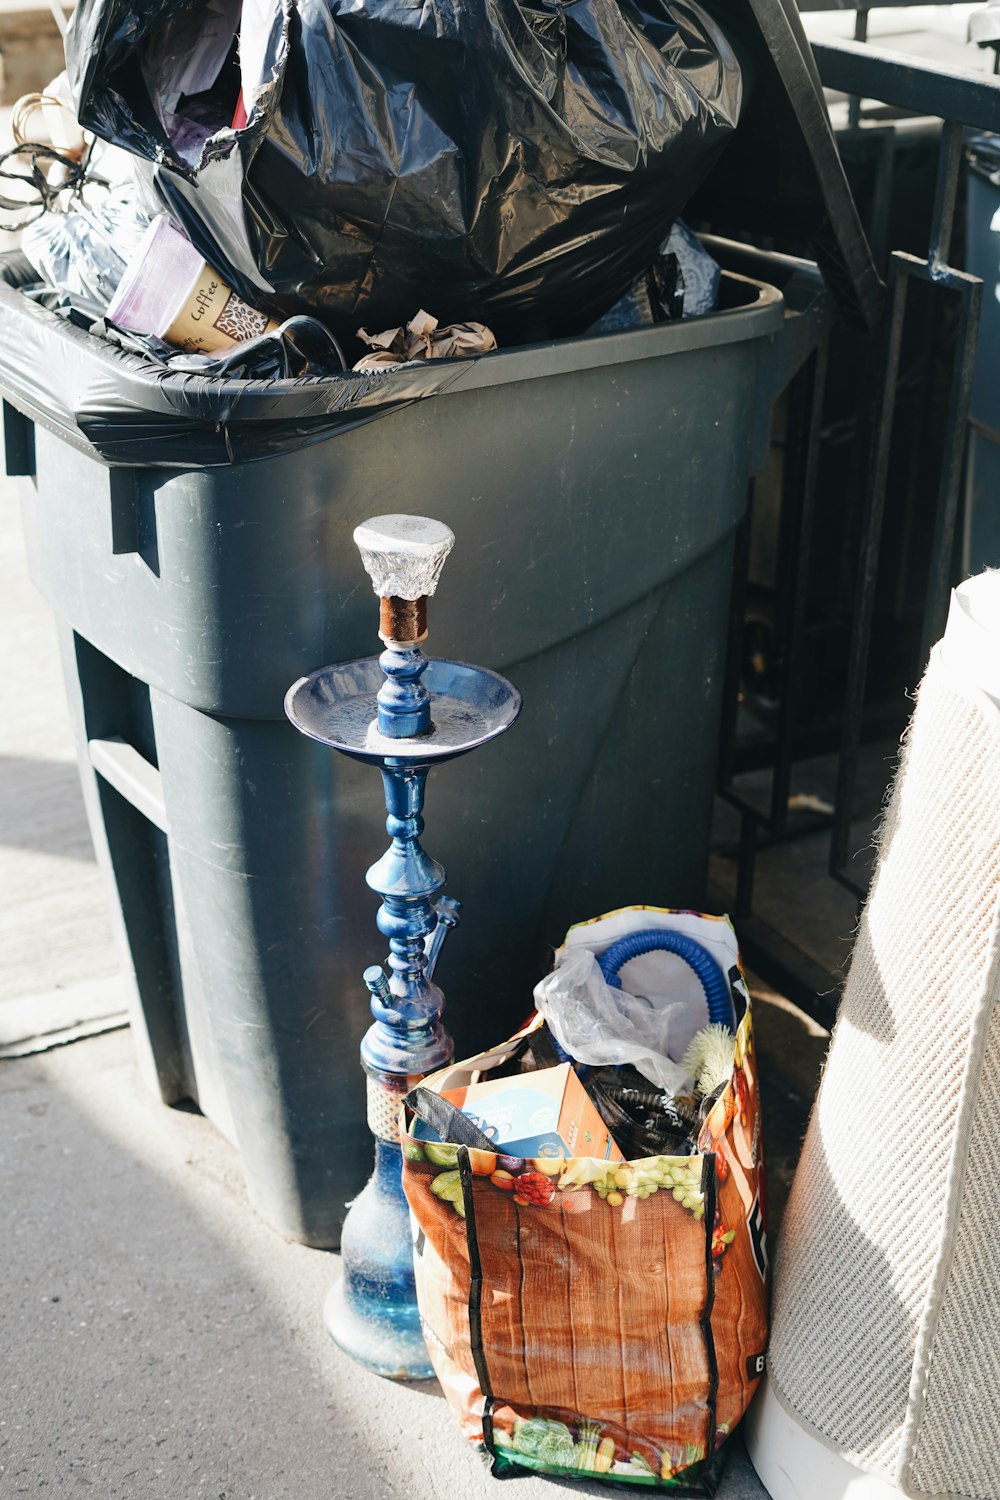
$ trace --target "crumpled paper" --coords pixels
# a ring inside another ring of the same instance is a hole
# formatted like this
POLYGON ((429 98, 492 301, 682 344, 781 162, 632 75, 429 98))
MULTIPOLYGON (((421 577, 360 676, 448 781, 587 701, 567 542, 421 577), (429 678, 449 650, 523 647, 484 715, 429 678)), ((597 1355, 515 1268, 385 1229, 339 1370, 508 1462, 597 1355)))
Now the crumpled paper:
POLYGON ((372 335, 363 329, 357 330, 357 337, 375 351, 362 357, 352 368, 356 371, 391 369, 409 361, 478 355, 497 350, 497 339, 486 326, 477 322, 465 322, 438 328, 437 319, 421 309, 407 325, 372 335))

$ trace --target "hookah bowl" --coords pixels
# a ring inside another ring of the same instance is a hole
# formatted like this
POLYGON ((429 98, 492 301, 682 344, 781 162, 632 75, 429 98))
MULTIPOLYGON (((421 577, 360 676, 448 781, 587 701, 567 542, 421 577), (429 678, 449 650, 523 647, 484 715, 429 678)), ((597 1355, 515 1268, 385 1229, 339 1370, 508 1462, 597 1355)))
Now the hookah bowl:
POLYGON ((341 753, 379 768, 383 779, 390 847, 366 873, 367 884, 383 899, 375 922, 389 942, 388 977, 380 964, 364 970, 374 1021, 361 1043, 360 1056, 367 1079, 368 1123, 375 1138, 375 1173, 349 1210, 342 1233, 342 1273, 327 1298, 324 1314, 327 1330, 341 1349, 376 1372, 399 1380, 418 1380, 432 1376, 416 1303, 409 1212, 402 1189, 398 1115, 400 1100, 424 1075, 445 1065, 453 1057, 453 1041, 440 1021, 445 997, 432 978, 445 936, 457 924, 460 902, 440 895, 446 871, 420 847, 426 779, 431 768, 475 749, 508 729, 521 710, 521 695, 506 679, 485 669, 453 661, 425 657, 419 646, 426 638, 426 600, 434 591, 455 537, 446 525, 424 517, 388 514, 358 526, 353 536, 380 603, 381 655, 327 666, 297 681, 286 694, 285 713, 299 731, 341 753))

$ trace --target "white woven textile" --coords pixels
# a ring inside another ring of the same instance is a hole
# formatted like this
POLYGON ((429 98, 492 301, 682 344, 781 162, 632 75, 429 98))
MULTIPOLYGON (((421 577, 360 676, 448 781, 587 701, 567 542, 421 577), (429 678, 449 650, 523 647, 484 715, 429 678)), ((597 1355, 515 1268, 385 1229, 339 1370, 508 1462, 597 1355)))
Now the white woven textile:
POLYGON ((934 651, 919 692, 883 830, 875 881, 860 927, 842 1005, 784 1222, 776 1274, 769 1368, 771 1389, 794 1419, 854 1463, 881 1476, 910 1496, 995 1500, 1000 1496, 1000 950, 1000 629, 1000 574, 992 572, 957 590, 945 639, 934 651))

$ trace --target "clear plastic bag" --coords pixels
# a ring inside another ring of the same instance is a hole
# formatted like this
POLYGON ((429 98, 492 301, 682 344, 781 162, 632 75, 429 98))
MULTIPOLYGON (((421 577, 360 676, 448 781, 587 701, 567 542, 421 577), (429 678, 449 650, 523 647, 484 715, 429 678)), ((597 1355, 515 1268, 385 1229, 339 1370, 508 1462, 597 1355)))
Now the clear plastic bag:
POLYGON ((668 1047, 671 1019, 687 1009, 685 1002, 652 1001, 606 983, 595 955, 589 948, 568 946, 559 951, 554 969, 534 989, 534 1000, 557 1042, 575 1061, 593 1066, 632 1064, 649 1081, 671 1095, 678 1093, 688 1079, 683 1066, 670 1057, 668 1047))
POLYGON ((108 305, 148 225, 148 215, 137 205, 133 188, 127 186, 117 193, 110 193, 96 204, 67 213, 48 212, 23 231, 21 246, 23 253, 46 283, 73 296, 77 296, 104 308, 108 305))

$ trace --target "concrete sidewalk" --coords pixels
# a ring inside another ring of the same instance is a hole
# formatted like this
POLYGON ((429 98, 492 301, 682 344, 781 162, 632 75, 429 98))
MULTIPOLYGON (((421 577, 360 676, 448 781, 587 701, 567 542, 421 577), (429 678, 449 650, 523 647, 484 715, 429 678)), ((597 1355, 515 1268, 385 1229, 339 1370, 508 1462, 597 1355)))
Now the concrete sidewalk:
MULTIPOLYGON (((134 1073, 128 1032, 118 1032, 0 1067, 1 1194, 5 1206, 2 1257, 6 1290, 0 1322, 0 1494, 83 1492, 108 1500, 457 1500, 499 1493, 482 1460, 464 1442, 435 1383, 401 1387, 369 1374, 336 1351, 322 1328, 321 1307, 339 1257, 282 1241, 248 1208, 236 1153, 200 1115, 164 1108, 145 1092, 134 1073)), ((527 1477, 516 1482, 517 1500, 612 1494, 606 1487, 527 1477)), ((758 1500, 766 1494, 738 1450, 719 1491, 724 1500, 758 1500)))
POLYGON ((0 1051, 39 1033, 50 1033, 121 1012, 125 1002, 100 879, 94 859, 79 785, 74 744, 64 698, 54 618, 28 579, 21 532, 17 484, 0 478, 0 1051))

